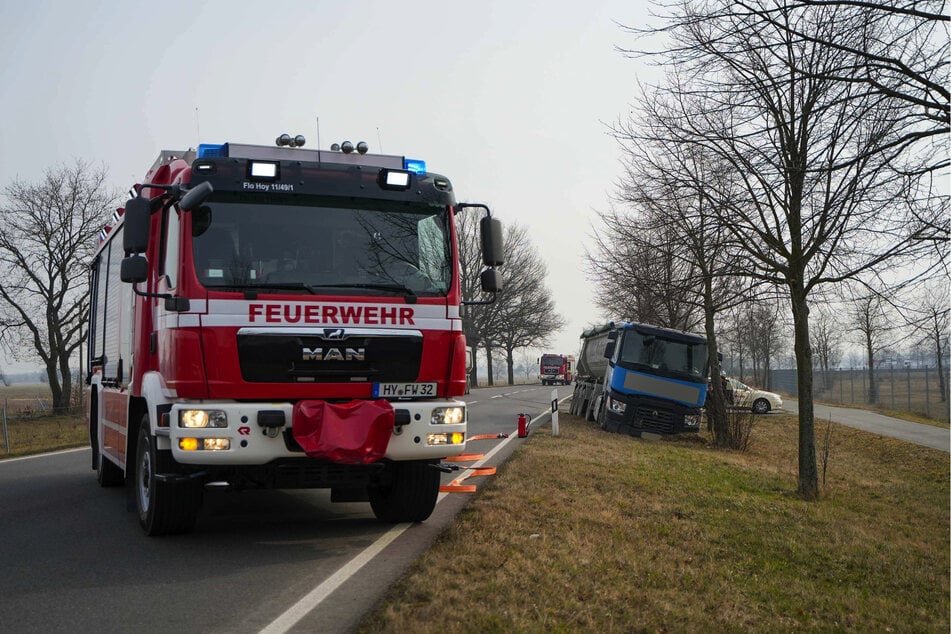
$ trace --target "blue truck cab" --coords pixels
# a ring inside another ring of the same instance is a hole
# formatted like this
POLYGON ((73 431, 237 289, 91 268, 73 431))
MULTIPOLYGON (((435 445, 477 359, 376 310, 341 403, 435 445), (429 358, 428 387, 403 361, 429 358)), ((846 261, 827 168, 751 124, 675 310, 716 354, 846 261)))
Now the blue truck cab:
POLYGON ((639 436, 643 432, 670 434, 699 431, 702 411, 708 386, 708 356, 705 336, 640 323, 620 322, 600 334, 606 338, 603 355, 607 362, 604 372, 602 394, 598 409, 598 422, 605 430, 639 436))

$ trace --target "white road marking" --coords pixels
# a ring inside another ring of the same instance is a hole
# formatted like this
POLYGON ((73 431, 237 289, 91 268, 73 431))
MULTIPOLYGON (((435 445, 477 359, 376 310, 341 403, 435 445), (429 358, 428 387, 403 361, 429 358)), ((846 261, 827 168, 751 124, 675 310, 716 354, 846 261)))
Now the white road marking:
POLYGON ((34 459, 82 451, 90 450, 90 446, 62 450, 54 452, 50 452, 25 456, 5 459, 0 460, 0 465, 8 463, 34 459))
POLYGON ((402 523, 394 526, 386 533, 348 562, 336 572, 316 587, 261 631, 261 634, 281 634, 288 631, 303 618, 314 609, 336 589, 368 563, 381 551, 410 527, 412 523, 402 523))
MULTIPOLYGON (((324 581, 273 621, 261 631, 261 634, 282 634, 289 631, 303 618, 315 609, 331 594, 411 526, 411 523, 403 523, 395 526, 324 581)), ((517 435, 511 435, 496 446, 480 460, 472 465, 472 467, 482 466, 508 443, 517 438, 517 435)), ((551 411, 545 411, 529 421, 529 427, 542 418, 550 415, 551 411)), ((437 499, 437 504, 450 494, 442 492, 437 499)), ((463 471, 463 475, 472 470, 471 468, 463 471)))

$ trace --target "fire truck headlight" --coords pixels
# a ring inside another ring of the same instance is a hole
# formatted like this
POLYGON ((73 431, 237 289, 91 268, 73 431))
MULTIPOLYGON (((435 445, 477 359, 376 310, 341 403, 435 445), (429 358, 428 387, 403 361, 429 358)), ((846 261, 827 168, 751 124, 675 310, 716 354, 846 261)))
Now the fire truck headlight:
POLYGON ((194 451, 198 449, 199 443, 198 438, 180 438, 179 441, 179 448, 184 451, 194 451))
POLYGON ((460 432, 454 432, 446 434, 448 433, 427 434, 427 445, 431 446, 440 445, 455 445, 462 444, 465 439, 465 435, 460 432))
POLYGON ((466 416, 465 407, 453 406, 451 407, 442 407, 436 408, 432 411, 431 424, 457 424, 465 422, 466 416))
POLYGON ((218 428, 224 428, 228 426, 227 415, 223 410, 199 410, 184 410, 180 412, 179 427, 188 428, 205 428, 209 427, 218 428))
POLYGON ((200 450, 215 451, 224 451, 230 449, 230 439, 226 438, 200 438, 187 437, 179 439, 179 448, 184 451, 196 451, 200 450))

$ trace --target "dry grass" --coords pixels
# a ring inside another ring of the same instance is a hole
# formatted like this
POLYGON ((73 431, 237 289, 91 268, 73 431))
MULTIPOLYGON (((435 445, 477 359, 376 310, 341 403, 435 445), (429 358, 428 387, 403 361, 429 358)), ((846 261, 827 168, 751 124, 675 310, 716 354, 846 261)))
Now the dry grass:
POLYGON ((561 437, 553 438, 543 430, 534 433, 467 508, 364 625, 364 631, 494 632, 657 631, 756 631, 821 630, 947 632, 949 628, 949 455, 838 426, 831 437, 827 482, 821 502, 804 502, 796 494, 796 422, 790 415, 758 418, 749 452, 720 452, 696 438, 671 442, 645 441, 601 432, 592 424, 562 413, 561 437))
POLYGON ((0 433, 0 459, 46 452, 88 445, 89 439, 85 421, 82 417, 66 416, 41 416, 28 419, 8 420, 6 438, 0 433), (9 447, 5 444, 9 440, 9 447))
POLYGON ((4 418, 0 423, 5 422, 5 430, 0 426, 0 459, 33 454, 87 445, 89 441, 84 416, 53 416, 49 415, 50 397, 48 386, 40 384, 15 384, 13 385, 0 387, 0 404, 4 418))

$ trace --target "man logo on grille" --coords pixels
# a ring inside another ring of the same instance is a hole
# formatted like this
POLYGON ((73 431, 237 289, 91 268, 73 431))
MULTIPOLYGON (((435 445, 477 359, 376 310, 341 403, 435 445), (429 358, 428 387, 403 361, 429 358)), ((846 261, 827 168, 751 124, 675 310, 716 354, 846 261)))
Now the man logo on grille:
POLYGON ((365 348, 361 347, 357 348, 345 348, 342 350, 338 348, 331 348, 325 349, 321 347, 315 348, 302 347, 302 361, 365 361, 365 348))

